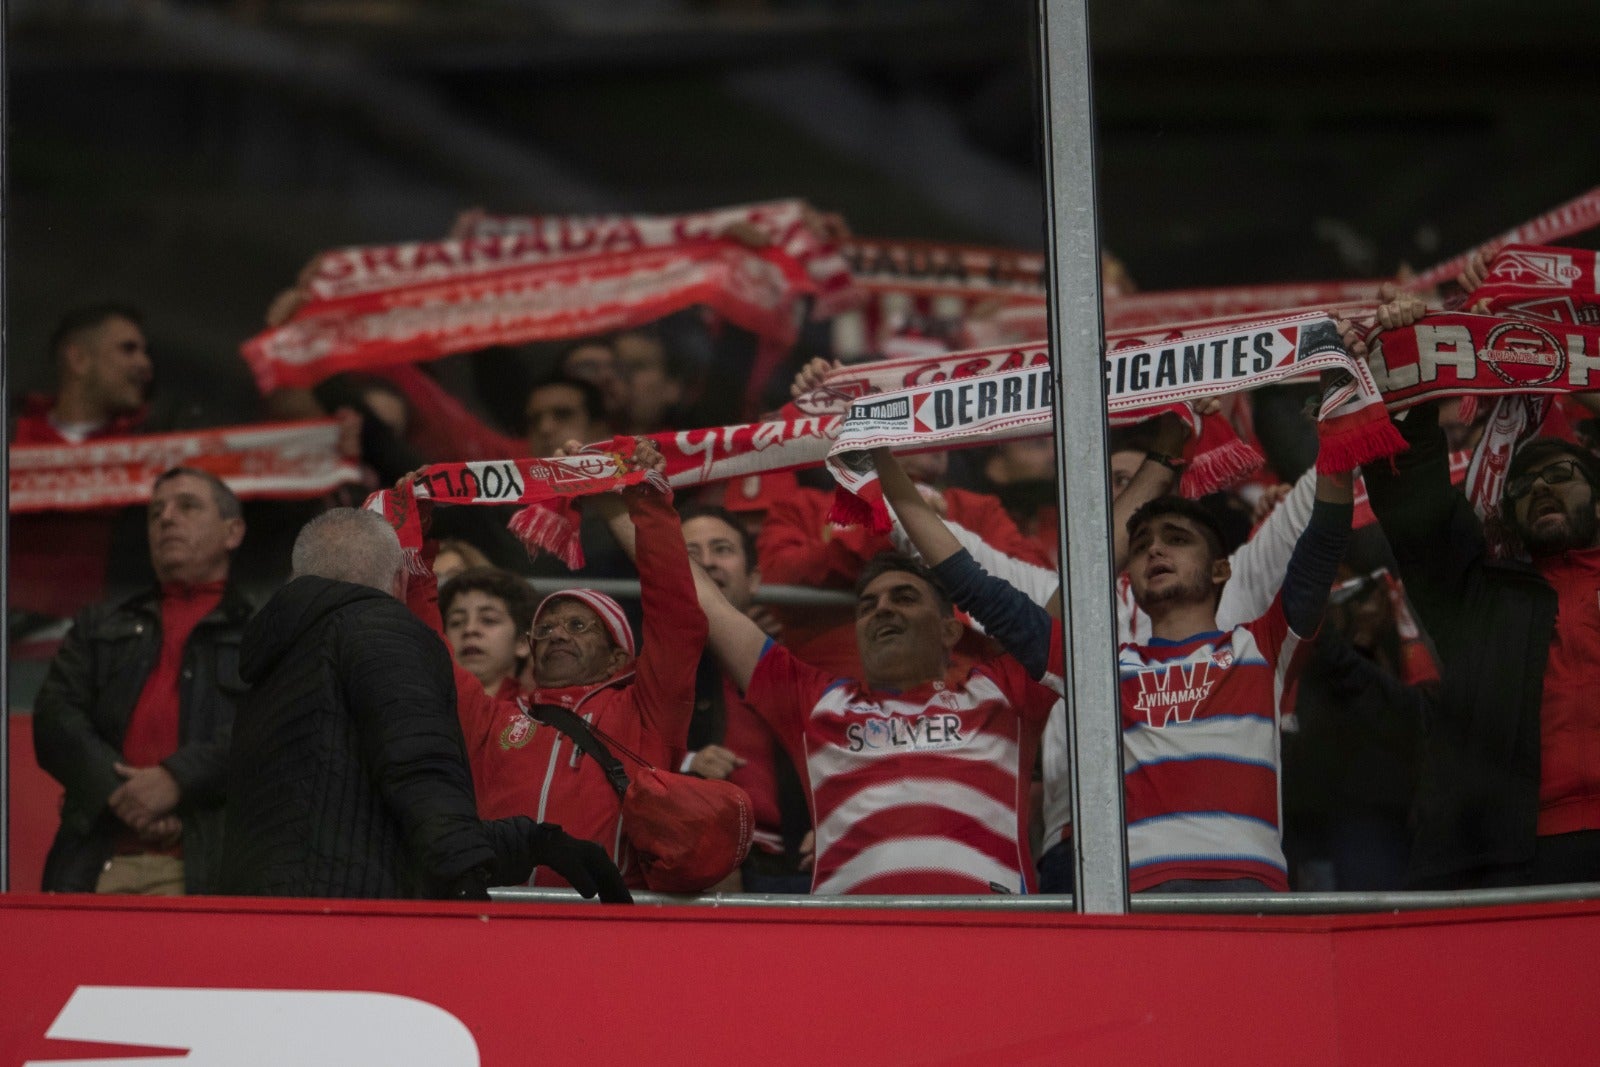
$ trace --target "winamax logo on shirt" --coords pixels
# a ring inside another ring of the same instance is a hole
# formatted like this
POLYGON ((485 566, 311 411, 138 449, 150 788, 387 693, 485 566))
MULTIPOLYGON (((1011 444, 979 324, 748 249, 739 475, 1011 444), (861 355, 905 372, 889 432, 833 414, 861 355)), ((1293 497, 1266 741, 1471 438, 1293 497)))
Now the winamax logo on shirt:
POLYGON ((1160 669, 1149 669, 1138 672, 1140 692, 1133 709, 1144 714, 1148 725, 1155 728, 1191 722, 1200 704, 1207 698, 1217 679, 1212 676, 1213 663, 1210 659, 1191 664, 1176 664, 1160 669))

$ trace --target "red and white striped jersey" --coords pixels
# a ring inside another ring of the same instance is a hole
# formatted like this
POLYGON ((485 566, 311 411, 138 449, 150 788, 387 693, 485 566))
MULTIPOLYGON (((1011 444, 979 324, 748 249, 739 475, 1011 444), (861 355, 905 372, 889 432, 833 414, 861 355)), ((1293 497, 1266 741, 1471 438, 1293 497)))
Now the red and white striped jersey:
POLYGON ((1136 892, 1172 879, 1255 878, 1276 889, 1287 889, 1286 864, 1282 848, 1280 723, 1289 682, 1298 670, 1300 639, 1290 631, 1279 596, 1260 618, 1225 631, 1199 634, 1175 643, 1152 638, 1145 644, 1123 643, 1119 655, 1130 890, 1136 892))
POLYGON ((936 681, 904 692, 874 691, 861 682, 835 678, 794 658, 785 648, 769 642, 754 672, 746 699, 770 724, 805 776, 816 834, 816 864, 812 891, 819 894, 974 894, 1034 892, 1027 828, 1029 780, 1042 727, 1056 695, 1033 681, 1016 661, 1004 656, 974 667, 960 688, 936 681))

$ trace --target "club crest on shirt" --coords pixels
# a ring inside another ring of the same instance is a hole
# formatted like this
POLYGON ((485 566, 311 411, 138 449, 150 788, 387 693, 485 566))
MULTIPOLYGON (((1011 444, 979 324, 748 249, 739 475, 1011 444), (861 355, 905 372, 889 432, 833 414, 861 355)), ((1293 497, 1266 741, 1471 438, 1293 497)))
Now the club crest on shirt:
POLYGON ((524 715, 517 715, 501 732, 498 739, 499 746, 504 750, 509 750, 523 747, 531 740, 538 725, 534 720, 524 715))
POLYGON ((1161 668, 1146 669, 1137 674, 1140 690, 1133 710, 1143 713, 1149 726, 1157 728, 1191 722, 1199 707, 1209 695, 1218 678, 1213 676, 1213 660, 1207 660, 1189 664, 1180 663, 1161 668))

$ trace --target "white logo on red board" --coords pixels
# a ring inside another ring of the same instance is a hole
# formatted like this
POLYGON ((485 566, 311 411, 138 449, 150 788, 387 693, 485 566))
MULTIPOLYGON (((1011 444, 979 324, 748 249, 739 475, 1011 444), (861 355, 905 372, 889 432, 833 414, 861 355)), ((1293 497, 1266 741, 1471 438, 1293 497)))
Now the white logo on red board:
POLYGON ((152 1067, 181 1064, 185 1067, 266 1067, 291 1063, 299 1067, 347 1067, 354 1064, 382 1064, 386 1067, 479 1067, 477 1044, 467 1027, 452 1013, 419 999, 386 993, 346 991, 78 986, 45 1034, 51 1039, 188 1051, 180 1057, 116 1056, 107 1059, 29 1060, 21 1067, 46 1067, 68 1063, 73 1067, 152 1067))

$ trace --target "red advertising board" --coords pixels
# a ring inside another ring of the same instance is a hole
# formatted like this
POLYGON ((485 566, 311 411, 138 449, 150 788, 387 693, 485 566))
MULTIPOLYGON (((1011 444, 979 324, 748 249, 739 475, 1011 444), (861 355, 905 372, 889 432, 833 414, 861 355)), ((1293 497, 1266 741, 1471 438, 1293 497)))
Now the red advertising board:
POLYGON ((1600 1040, 1593 961, 1600 950, 1600 904, 1547 905, 1402 916, 1325 918, 1083 917, 1044 914, 563 906, 188 900, 174 903, 17 895, 0 900, 0 1065, 51 1062, 226 1065, 641 1063, 971 1063, 1398 1064, 1589 1063, 1600 1040))

